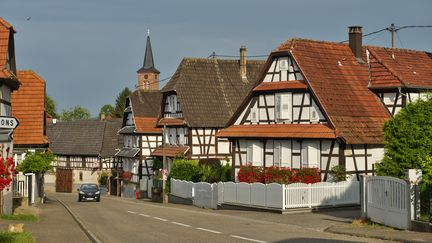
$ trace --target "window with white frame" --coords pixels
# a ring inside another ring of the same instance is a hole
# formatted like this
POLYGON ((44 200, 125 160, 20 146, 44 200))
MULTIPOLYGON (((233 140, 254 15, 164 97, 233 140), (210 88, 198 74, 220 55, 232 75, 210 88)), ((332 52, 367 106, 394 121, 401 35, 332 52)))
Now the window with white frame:
POLYGON ((315 167, 319 168, 320 156, 320 150, 319 141, 306 141, 302 143, 301 160, 302 167, 307 167, 312 168, 310 167, 315 167))
POLYGON ((292 119, 292 93, 279 93, 275 95, 275 114, 276 120, 285 121, 291 121, 292 119))
POLYGON ((263 164, 263 147, 262 142, 261 142, 257 140, 255 141, 249 141, 247 147, 247 152, 246 156, 247 158, 247 162, 252 164, 254 166, 262 166, 263 164))

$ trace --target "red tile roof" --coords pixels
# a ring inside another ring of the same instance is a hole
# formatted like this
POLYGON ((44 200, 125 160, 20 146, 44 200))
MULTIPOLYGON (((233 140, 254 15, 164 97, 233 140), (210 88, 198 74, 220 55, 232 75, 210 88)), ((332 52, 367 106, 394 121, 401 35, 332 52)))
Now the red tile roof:
POLYGON ((359 64, 348 45, 344 44, 298 39, 294 39, 286 42, 277 48, 277 51, 285 51, 290 52, 297 63, 328 118, 333 126, 340 132, 340 136, 349 144, 383 144, 383 126, 385 121, 390 118, 390 115, 382 103, 374 93, 368 89, 369 79, 369 73, 367 65, 359 64))
POLYGON ((159 126, 167 125, 168 126, 178 125, 182 126, 186 124, 186 121, 182 118, 163 118, 159 120, 158 125, 159 126))
POLYGON ((20 89, 12 93, 12 115, 16 117, 19 120, 20 124, 14 132, 14 144, 24 145, 22 144, 35 145, 47 144, 47 139, 44 135, 44 122, 45 110, 44 106, 45 94, 45 81, 33 71, 29 70, 21 70, 17 72, 18 77, 21 81, 20 89))
POLYGON ((156 128, 157 124, 158 118, 150 117, 134 117, 136 132, 141 133, 147 133, 162 134, 162 129, 157 127, 156 128))
MULTIPOLYGON (((165 148, 165 156, 170 157, 175 157, 179 155, 184 155, 189 151, 189 147, 187 146, 181 146, 167 145, 165 148)), ((164 151, 163 146, 160 146, 154 150, 151 154, 151 156, 162 156, 164 155, 164 151)))
POLYGON ((394 49, 378 47, 367 47, 371 54, 372 80, 372 87, 414 87, 432 88, 432 54, 427 52, 402 49, 394 49))
POLYGON ((0 79, 4 82, 5 82, 14 89, 14 90, 18 88, 19 84, 18 80, 10 69, 6 68, 6 65, 7 55, 10 50, 9 49, 9 42, 14 40, 10 39, 11 34, 15 33, 15 31, 11 25, 3 19, 0 16, 0 79))
POLYGON ((276 124, 274 125, 234 125, 229 127, 225 129, 220 130, 216 135, 218 137, 232 137, 255 138, 313 138, 332 139, 336 139, 336 134, 335 130, 331 128, 326 125, 320 124, 276 124))
POLYGON ((261 83, 252 90, 255 91, 260 91, 279 90, 300 89, 307 89, 307 84, 303 81, 288 81, 286 82, 263 82, 261 83))

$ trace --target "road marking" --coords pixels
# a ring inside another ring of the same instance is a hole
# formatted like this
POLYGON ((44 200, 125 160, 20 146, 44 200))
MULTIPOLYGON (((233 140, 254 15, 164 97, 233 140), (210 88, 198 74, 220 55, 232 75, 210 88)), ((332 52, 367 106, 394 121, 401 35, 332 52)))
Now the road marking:
POLYGON ((133 214, 139 214, 137 212, 129 211, 126 212, 133 214))
POLYGON ((231 237, 240 239, 254 242, 264 243, 267 241, 264 241, 253 239, 240 236, 236 235, 230 235, 231 237))
POLYGON ((152 217, 155 219, 166 222, 167 221, 169 221, 167 219, 156 217, 152 217))
POLYGON ((144 214, 139 214, 140 216, 149 217, 151 216, 144 214))
POLYGON ((191 227, 191 226, 186 224, 180 223, 173 221, 171 223, 181 226, 187 227, 191 227))
POLYGON ((217 234, 221 234, 221 232, 208 229, 204 228, 198 228, 196 229, 200 230, 213 233, 217 234))

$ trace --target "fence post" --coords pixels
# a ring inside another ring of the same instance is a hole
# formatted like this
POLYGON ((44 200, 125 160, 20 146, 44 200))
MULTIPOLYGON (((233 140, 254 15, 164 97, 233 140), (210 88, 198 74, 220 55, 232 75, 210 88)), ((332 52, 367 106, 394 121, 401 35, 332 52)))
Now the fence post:
POLYGON ((308 207, 311 208, 312 206, 312 184, 306 184, 309 186, 307 187, 308 193, 308 207))
MULTIPOLYGON (((282 210, 285 210, 286 204, 286 185, 284 184, 282 184, 282 210)), ((267 194, 267 187, 265 191, 266 193, 267 194)), ((267 195, 265 195, 266 197, 265 197, 267 201, 267 199, 267 195)), ((266 201, 266 206, 267 204, 267 203, 266 201)))
POLYGON ((366 175, 361 175, 360 180, 360 195, 361 213, 361 218, 366 219, 367 217, 367 198, 366 200, 367 195, 366 191, 367 191, 366 185, 367 177, 366 175))

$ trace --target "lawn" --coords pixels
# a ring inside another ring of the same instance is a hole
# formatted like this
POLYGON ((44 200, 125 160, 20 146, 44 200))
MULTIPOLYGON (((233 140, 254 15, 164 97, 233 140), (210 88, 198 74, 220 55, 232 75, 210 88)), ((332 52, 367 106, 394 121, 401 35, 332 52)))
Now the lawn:
MULTIPOLYGON (((26 221, 31 221, 33 222, 38 221, 38 217, 36 215, 30 214, 17 214, 15 215, 0 215, 0 219, 9 220, 26 221)), ((1 240, 0 242, 2 242, 1 240)))
POLYGON ((1 232, 0 233, 0 242, 5 243, 33 243, 35 242, 31 234, 27 232, 21 233, 20 233, 1 232))

